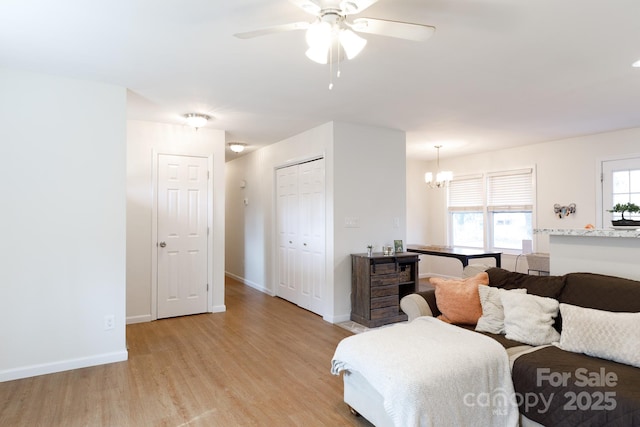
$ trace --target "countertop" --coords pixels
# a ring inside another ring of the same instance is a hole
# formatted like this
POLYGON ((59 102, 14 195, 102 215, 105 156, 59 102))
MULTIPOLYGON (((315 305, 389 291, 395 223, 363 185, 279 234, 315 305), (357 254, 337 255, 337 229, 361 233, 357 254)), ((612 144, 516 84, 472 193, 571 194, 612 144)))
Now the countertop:
POLYGON ((640 229, 611 229, 613 228, 605 229, 548 229, 534 229, 534 234, 543 234, 561 236, 570 236, 593 237, 603 237, 626 238, 640 238, 640 229))

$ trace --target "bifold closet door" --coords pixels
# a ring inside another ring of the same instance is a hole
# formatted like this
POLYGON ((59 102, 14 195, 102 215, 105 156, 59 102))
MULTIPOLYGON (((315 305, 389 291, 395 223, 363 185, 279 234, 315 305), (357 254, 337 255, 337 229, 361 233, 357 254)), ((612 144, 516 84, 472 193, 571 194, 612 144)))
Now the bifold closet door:
POLYGON ((325 296, 325 178, 324 158, 283 168, 277 171, 277 212, 278 254, 278 282, 277 295, 315 313, 322 315, 324 310, 325 296))
POLYGON ((278 278, 277 295, 297 304, 298 287, 300 282, 300 262, 298 254, 298 226, 297 222, 299 218, 298 211, 299 202, 298 187, 298 165, 277 170, 277 211, 278 259, 278 278))

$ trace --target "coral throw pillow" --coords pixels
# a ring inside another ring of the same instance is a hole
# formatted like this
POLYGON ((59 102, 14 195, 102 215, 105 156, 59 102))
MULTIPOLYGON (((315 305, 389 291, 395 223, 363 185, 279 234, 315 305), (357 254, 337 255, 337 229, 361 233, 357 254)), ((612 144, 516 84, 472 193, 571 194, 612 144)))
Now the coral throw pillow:
POLYGON ((439 278, 430 278, 429 281, 435 288, 436 304, 442 315, 437 318, 449 323, 460 324, 475 325, 482 314, 482 308, 479 296, 478 285, 489 285, 489 276, 485 271, 472 277, 462 280, 450 280, 439 278))

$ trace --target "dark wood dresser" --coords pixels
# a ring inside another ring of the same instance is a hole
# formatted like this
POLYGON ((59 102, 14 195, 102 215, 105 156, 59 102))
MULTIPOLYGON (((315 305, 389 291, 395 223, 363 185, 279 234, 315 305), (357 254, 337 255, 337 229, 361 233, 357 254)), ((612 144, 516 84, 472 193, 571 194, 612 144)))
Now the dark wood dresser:
POLYGON ((351 320, 368 327, 377 327, 383 325, 407 320, 407 315, 401 312, 399 303, 401 298, 418 290, 419 275, 418 270, 419 256, 415 253, 399 253, 385 257, 382 253, 374 253, 370 257, 366 254, 352 254, 351 320))

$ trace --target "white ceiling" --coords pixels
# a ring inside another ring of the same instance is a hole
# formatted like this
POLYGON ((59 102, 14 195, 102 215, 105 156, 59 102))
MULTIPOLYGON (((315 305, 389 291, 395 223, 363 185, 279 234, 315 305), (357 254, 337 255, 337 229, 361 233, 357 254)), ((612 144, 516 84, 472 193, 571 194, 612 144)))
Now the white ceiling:
POLYGON ((408 157, 434 158, 434 145, 442 144, 441 157, 451 156, 640 126, 640 68, 631 68, 631 63, 640 58, 640 0, 380 0, 359 16, 423 23, 438 27, 434 37, 422 43, 369 35, 367 48, 355 59, 341 63, 342 76, 334 81, 334 90, 328 90, 329 68, 307 60, 303 31, 280 33, 243 41, 231 35, 271 25, 300 21, 312 21, 312 17, 285 0, 0 0, 0 66, 116 84, 130 89, 128 118, 182 124, 181 114, 200 111, 216 118, 206 126, 227 131, 227 139, 247 142, 252 149, 276 142, 331 120, 336 120, 406 130, 408 157))

